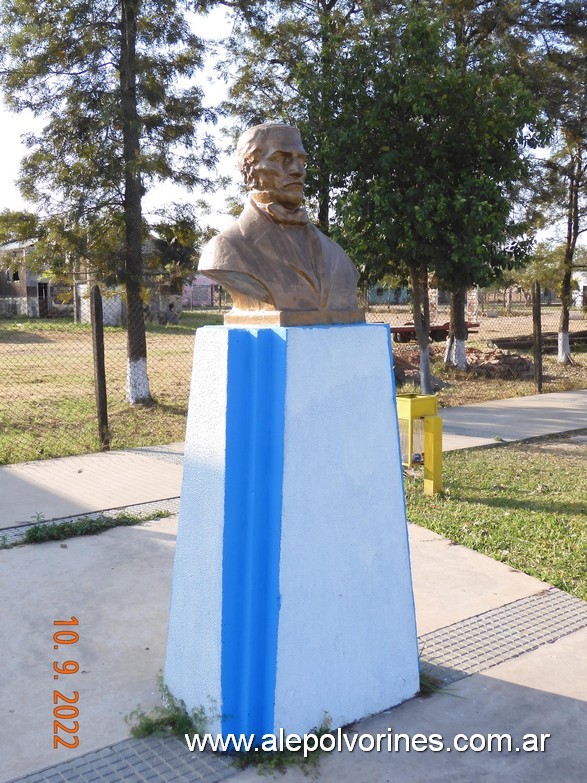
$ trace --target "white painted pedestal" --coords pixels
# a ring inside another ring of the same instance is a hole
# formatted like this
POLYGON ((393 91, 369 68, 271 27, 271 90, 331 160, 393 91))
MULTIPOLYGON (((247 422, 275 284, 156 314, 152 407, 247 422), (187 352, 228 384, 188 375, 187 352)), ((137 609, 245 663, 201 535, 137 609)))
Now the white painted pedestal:
POLYGON ((187 430, 184 470, 164 682, 190 708, 214 706, 218 714, 208 730, 228 734, 304 733, 321 724, 327 712, 334 728, 400 703, 418 691, 418 655, 388 326, 371 324, 341 326, 269 328, 204 327, 197 332, 187 430))

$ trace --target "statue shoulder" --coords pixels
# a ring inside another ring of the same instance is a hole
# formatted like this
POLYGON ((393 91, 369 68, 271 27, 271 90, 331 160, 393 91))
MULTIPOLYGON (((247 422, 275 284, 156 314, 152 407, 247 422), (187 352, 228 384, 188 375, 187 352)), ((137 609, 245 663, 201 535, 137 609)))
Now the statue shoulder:
POLYGON ((219 233, 206 243, 201 253, 198 265, 198 269, 204 271, 207 269, 217 269, 232 265, 237 261, 240 256, 238 249, 239 245, 242 244, 242 228, 239 218, 235 222, 219 233))

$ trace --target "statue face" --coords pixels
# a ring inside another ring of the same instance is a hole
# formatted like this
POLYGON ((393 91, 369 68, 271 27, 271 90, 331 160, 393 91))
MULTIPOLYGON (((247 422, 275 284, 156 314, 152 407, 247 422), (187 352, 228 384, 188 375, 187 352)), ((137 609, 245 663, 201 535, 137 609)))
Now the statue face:
POLYGON ((290 129, 273 128, 263 143, 259 145, 254 166, 254 172, 255 190, 267 192, 271 199, 289 208, 296 208, 301 204, 303 193, 307 157, 298 134, 292 133, 290 129))

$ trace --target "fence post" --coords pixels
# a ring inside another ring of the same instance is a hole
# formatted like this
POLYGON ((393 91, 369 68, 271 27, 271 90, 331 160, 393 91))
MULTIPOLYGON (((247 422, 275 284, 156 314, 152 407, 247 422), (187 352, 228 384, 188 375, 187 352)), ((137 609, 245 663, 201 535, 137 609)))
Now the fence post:
POLYGON ((90 300, 91 310, 92 336, 94 364, 94 372, 99 441, 101 450, 109 450, 110 444, 108 425, 106 381, 105 369, 104 350, 103 311, 101 292, 98 285, 94 285, 91 290, 91 296, 90 300))
POLYGON ((542 344, 541 321, 541 295, 540 284, 536 281, 533 286, 533 342, 534 364, 534 380, 536 392, 542 393, 542 344))

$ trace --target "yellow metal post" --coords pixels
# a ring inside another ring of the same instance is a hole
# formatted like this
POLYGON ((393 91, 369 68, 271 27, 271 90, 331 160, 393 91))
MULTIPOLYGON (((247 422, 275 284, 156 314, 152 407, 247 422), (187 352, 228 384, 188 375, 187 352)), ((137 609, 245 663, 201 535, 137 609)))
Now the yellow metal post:
POLYGON ((424 495, 432 495, 442 490, 442 418, 439 416, 426 416, 424 419, 424 495))
MULTIPOLYGON (((403 464, 408 467, 414 464, 414 421, 418 419, 423 420, 428 416, 433 416, 437 414, 437 408, 438 403, 436 395, 423 395, 411 394, 399 395, 396 395, 396 403, 399 421, 406 422, 407 438, 407 453, 404 455, 403 464)), ((421 440, 419 443, 421 450, 425 452, 421 440)))

